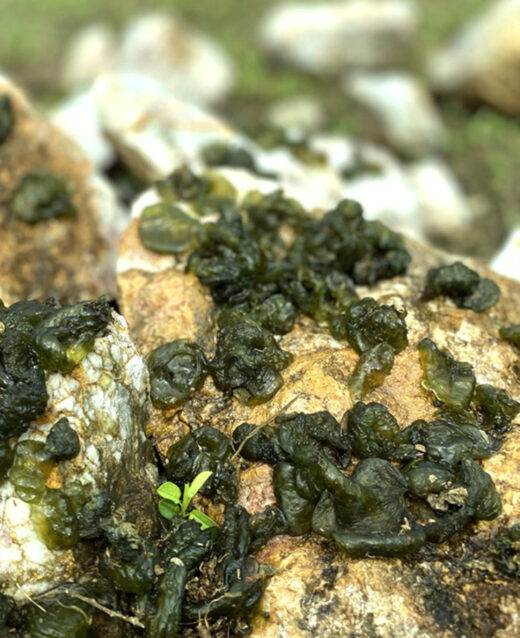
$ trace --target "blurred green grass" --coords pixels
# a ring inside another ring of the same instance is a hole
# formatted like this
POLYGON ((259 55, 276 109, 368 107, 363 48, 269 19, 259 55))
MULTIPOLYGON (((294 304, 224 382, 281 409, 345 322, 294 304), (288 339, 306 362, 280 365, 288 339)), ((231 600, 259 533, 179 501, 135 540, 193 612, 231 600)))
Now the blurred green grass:
MULTIPOLYGON (((25 86, 42 103, 48 105, 61 95, 58 81, 62 56, 69 39, 81 27, 94 22, 105 22, 118 30, 131 16, 153 10, 174 10, 184 16, 188 22, 214 37, 234 59, 237 69, 237 82, 232 95, 223 108, 224 114, 246 129, 262 120, 267 105, 273 100, 300 93, 316 96, 324 106, 330 129, 341 133, 371 134, 370 127, 340 92, 336 80, 314 77, 274 63, 263 54, 257 43, 257 25, 269 7, 280 0, 88 0, 0 0, 0 66, 25 86)), ((519 122, 484 106, 470 108, 450 99, 439 104, 450 132, 450 142, 446 157, 468 192, 481 198, 489 212, 482 227, 462 248, 483 256, 491 254, 503 237, 505 227, 520 223, 520 182, 517 178, 520 154, 520 127, 519 122), (487 239, 482 246, 482 235, 487 239)), ((420 74, 427 51, 449 40, 451 34, 470 18, 491 4, 491 0, 416 0, 421 16, 418 42, 410 67, 420 74)))

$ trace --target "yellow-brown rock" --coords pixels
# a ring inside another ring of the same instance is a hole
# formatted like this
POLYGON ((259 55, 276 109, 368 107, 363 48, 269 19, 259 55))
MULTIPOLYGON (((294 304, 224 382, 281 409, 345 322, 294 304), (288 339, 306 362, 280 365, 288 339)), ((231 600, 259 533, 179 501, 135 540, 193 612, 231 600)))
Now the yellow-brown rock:
POLYGON ((76 301, 83 298, 92 298, 106 292, 111 287, 107 251, 108 245, 100 230, 102 221, 99 217, 103 208, 91 165, 76 144, 62 134, 31 106, 24 94, 5 77, 0 75, 0 95, 10 97, 14 114, 14 127, 11 133, 0 145, 0 224, 2 243, 0 262, 0 296, 7 305, 23 298, 44 298, 52 296, 63 302, 76 301), (9 201, 14 191, 29 172, 43 169, 58 178, 67 180, 71 188, 71 199, 77 211, 75 218, 57 218, 30 224, 14 218, 9 209, 9 201))
MULTIPOLYGON (((482 464, 495 482, 503 501, 503 513, 493 522, 482 522, 441 546, 428 545, 410 559, 353 559, 340 552, 333 543, 312 537, 276 537, 260 551, 259 558, 277 568, 262 599, 252 635, 257 638, 342 637, 419 638, 494 636, 505 638, 520 634, 520 585, 502 576, 494 567, 489 543, 503 527, 520 522, 520 433, 516 425, 500 451, 482 464)), ((507 389, 515 399, 520 399, 518 352, 498 337, 499 326, 520 322, 520 285, 471 263, 480 273, 493 277, 503 291, 499 304, 483 314, 457 308, 450 300, 439 299, 425 303, 419 301, 428 268, 452 262, 452 257, 409 241, 412 263, 407 275, 357 291, 407 311, 409 346, 398 356, 385 384, 366 398, 385 404, 403 426, 434 415, 431 398, 421 384, 422 376, 417 349, 418 341, 428 336, 459 359, 473 365, 478 383, 489 383, 507 389)), ((224 396, 207 380, 201 391, 179 409, 157 413, 150 432, 155 435, 161 455, 188 429, 210 424, 229 434, 242 422, 260 424, 283 412, 328 410, 338 419, 353 404, 346 383, 359 355, 306 318, 281 340, 282 347, 293 354, 293 363, 283 372, 284 386, 268 403, 250 408, 224 396)), ((135 219, 124 237, 118 275, 121 309, 144 355, 162 342, 181 337, 196 339, 209 355, 214 345, 215 329, 212 320, 212 305, 206 289, 190 274, 184 274, 184 264, 178 259, 156 255, 142 248, 135 219)), ((240 472, 240 503, 253 513, 274 502, 270 467, 258 464, 240 472)))

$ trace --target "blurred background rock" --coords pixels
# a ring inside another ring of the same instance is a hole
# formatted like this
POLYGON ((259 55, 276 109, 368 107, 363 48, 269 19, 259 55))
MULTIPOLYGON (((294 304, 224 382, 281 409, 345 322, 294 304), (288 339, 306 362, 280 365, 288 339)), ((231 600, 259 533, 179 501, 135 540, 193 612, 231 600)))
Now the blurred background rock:
MULTIPOLYGON (((0 0, 0 69, 22 85, 85 149, 100 171, 110 168, 117 179, 113 147, 102 136, 94 112, 90 85, 99 74, 116 71, 140 72, 163 84, 178 97, 209 107, 250 136, 259 139, 262 126, 269 124, 311 134, 334 134, 326 143, 328 157, 344 143, 358 145, 340 151, 358 158, 343 171, 347 193, 362 198, 371 216, 377 216, 453 252, 493 259, 509 237, 508 257, 497 260, 507 274, 520 277, 520 268, 514 230, 520 223, 520 0, 349 0, 321 3, 303 0, 288 5, 275 0, 80 0, 0 0)), ((312 142, 317 147, 324 143, 319 137, 312 142)))

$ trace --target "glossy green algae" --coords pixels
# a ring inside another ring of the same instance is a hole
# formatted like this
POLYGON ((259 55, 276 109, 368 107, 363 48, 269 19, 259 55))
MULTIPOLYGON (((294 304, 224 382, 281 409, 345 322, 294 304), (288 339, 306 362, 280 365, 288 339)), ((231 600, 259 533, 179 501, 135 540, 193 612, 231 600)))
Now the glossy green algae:
POLYGON ((69 584, 68 589, 71 595, 58 592, 51 596, 40 599, 37 605, 29 605, 27 615, 27 629, 31 638, 91 638, 92 634, 89 630, 92 622, 93 608, 87 603, 77 598, 74 593, 86 598, 90 594, 85 588, 75 584, 69 584))
POLYGON ((182 253, 194 248, 197 244, 202 231, 202 225, 198 220, 185 213, 181 208, 168 203, 157 203, 144 209, 139 222, 139 235, 142 242, 148 249, 161 253, 182 253))
POLYGON ((50 219, 64 217, 75 217, 77 211, 70 198, 70 189, 68 183, 63 179, 58 178, 43 169, 26 174, 12 195, 9 204, 9 208, 14 217, 31 224, 50 219))
POLYGON ((0 95, 0 144, 7 140, 13 131, 15 121, 11 98, 8 94, 0 95))
POLYGON ((151 397, 154 405, 162 407, 172 407, 185 400, 194 392, 201 388, 208 373, 208 363, 201 349, 197 344, 184 339, 179 339, 159 346, 148 355, 146 362, 150 373, 151 397))
POLYGON ((500 337, 509 343, 516 347, 520 349, 520 324, 500 328, 500 337))
POLYGON ((481 278, 477 273, 460 262, 456 262, 449 265, 429 270, 427 276, 422 298, 425 301, 441 296, 452 298, 456 305, 461 308, 482 312, 488 309, 497 303, 500 296, 500 290, 493 280, 486 278, 481 278))

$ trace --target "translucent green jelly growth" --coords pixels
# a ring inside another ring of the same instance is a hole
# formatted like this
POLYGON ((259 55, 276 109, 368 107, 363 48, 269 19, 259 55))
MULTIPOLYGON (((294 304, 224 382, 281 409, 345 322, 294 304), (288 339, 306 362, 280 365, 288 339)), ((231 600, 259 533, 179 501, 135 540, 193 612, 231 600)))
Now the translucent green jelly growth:
POLYGON ((394 307, 386 305, 380 305, 372 298, 365 298, 359 301, 354 301, 344 313, 338 316, 332 325, 332 332, 336 338, 346 340, 360 354, 366 352, 381 343, 386 343, 397 353, 405 349, 408 345, 405 313, 398 312, 394 307))
POLYGON ((46 490, 45 483, 53 467, 53 460, 49 458, 45 451, 44 443, 33 440, 25 440, 18 443, 15 450, 15 458, 9 473, 9 479, 13 486, 18 497, 27 502, 33 503, 39 501, 42 497, 46 490))
POLYGON ((280 348, 272 335, 267 331, 251 323, 242 322, 227 326, 220 330, 217 337, 217 347, 215 356, 211 363, 211 373, 214 378, 216 386, 221 390, 232 392, 238 400, 249 405, 262 403, 270 399, 281 387, 284 382, 279 372, 287 367, 291 360, 291 355, 280 348))
POLYGON ((165 408, 172 407, 188 399, 191 394, 201 388, 208 373, 208 365, 204 354, 198 345, 185 339, 180 339, 161 345, 150 353, 147 358, 147 363, 150 374, 151 396, 154 405, 165 408))
POLYGON ((70 425, 68 418, 62 418, 52 426, 45 443, 45 452, 52 458, 57 461, 64 460, 70 460, 79 454, 80 448, 80 441, 78 435, 70 425))
POLYGON ((216 502, 232 503, 237 497, 237 486, 236 471, 231 461, 232 449, 229 439, 217 429, 210 426, 203 426, 185 437, 171 447, 168 451, 169 462, 166 471, 167 478, 181 488, 190 483, 202 472, 212 472, 211 476, 200 489, 201 494, 211 498, 216 502))
MULTIPOLYGON (((93 607, 73 596, 57 593, 51 598, 45 597, 38 601, 38 605, 29 605, 27 615, 27 628, 31 638, 86 638, 90 637, 89 628, 92 621, 93 607)), ((91 593, 83 587, 74 584, 68 587, 84 597, 92 597, 91 593)))
POLYGON ((481 427, 498 435, 504 434, 510 429, 511 423, 520 411, 520 403, 514 400, 506 390, 486 384, 476 386, 474 402, 482 418, 482 422, 481 427))
POLYGON ((391 372, 394 361, 394 351, 392 347, 386 343, 380 343, 369 350, 365 351, 360 357, 352 374, 349 379, 348 383, 351 396, 354 401, 362 399, 369 393, 383 384, 386 377, 391 372))
POLYGON ((500 337, 509 343, 520 349, 520 324, 505 327, 500 328, 500 337))
POLYGON ((458 307, 473 310, 477 312, 483 312, 497 303, 500 296, 500 288, 490 279, 480 277, 477 273, 460 262, 456 262, 451 265, 430 269, 428 273, 422 299, 426 301, 439 296, 446 296, 452 298, 458 307))
POLYGON ((475 377, 472 367, 468 363, 456 361, 447 351, 438 349, 434 342, 427 338, 421 341, 418 346, 420 362, 423 370, 424 376, 423 386, 433 392, 437 399, 452 408, 465 410, 469 408, 475 386, 475 377))
POLYGON ((37 354, 21 333, 7 329, 0 335, 0 439, 8 438, 22 434, 28 427, 30 422, 45 411, 48 399, 45 382, 45 377, 37 354))
POLYGON ((154 578, 154 567, 157 560, 157 551, 154 545, 147 539, 140 536, 135 525, 128 522, 120 522, 122 523, 109 525, 106 531, 108 546, 101 556, 99 566, 101 572, 104 576, 112 581, 116 588, 124 592, 142 595, 146 593, 151 589, 154 578))
POLYGON ((68 549, 73 547, 79 539, 79 523, 70 501, 64 491, 59 489, 46 489, 40 500, 31 506, 31 514, 37 533, 49 549, 68 549))
POLYGON ((65 180, 57 178, 47 171, 39 170, 27 174, 12 195, 9 205, 12 215, 21 220, 33 224, 40 221, 61 217, 76 217, 76 209, 70 198, 69 185, 65 180))
POLYGON ((178 207, 167 203, 158 203, 144 209, 139 221, 139 236, 145 247, 155 252, 176 254, 192 250, 198 243, 202 230, 202 225, 198 220, 188 215, 178 207))
POLYGON ((47 370, 68 373, 87 356, 94 346, 94 340, 107 325, 110 319, 110 307, 107 301, 101 301, 84 302, 62 308, 58 310, 38 325, 33 334, 34 345, 41 358, 42 365, 47 370))
POLYGON ((218 166, 239 167, 244 168, 253 172, 257 172, 256 164, 254 159, 250 152, 243 148, 238 146, 220 142, 216 142, 207 146, 202 149, 202 160, 209 166, 218 166))
POLYGON ((2 144, 10 135, 14 127, 14 114, 10 97, 6 94, 0 96, 0 144, 2 144))

